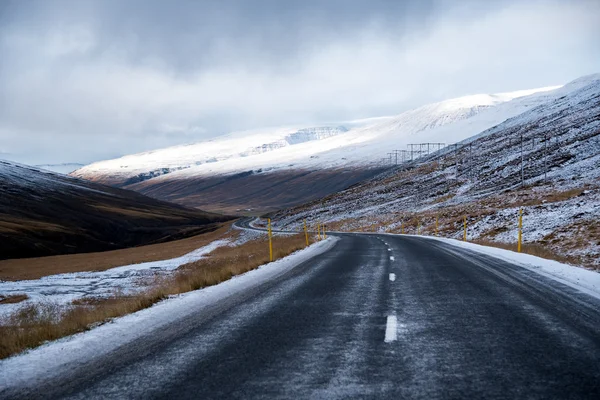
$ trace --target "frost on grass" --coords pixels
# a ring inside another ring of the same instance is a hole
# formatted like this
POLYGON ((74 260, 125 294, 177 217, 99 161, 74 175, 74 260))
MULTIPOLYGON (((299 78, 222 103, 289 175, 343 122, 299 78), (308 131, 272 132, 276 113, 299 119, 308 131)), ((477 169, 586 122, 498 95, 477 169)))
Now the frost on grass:
POLYGON ((463 239, 463 217, 467 217, 468 239, 486 241, 516 248, 518 209, 524 207, 523 238, 526 244, 536 245, 550 256, 595 269, 600 268, 600 143, 600 74, 579 81, 559 98, 551 96, 536 106, 458 144, 457 149, 449 148, 390 170, 370 180, 323 199, 278 213, 272 217, 275 229, 281 226, 299 229, 305 218, 312 227, 319 221, 326 222, 330 230, 382 232, 433 235, 463 239))
MULTIPOLYGON (((127 265, 96 272, 85 272, 51 275, 39 279, 14 281, 0 281, 0 293, 4 296, 24 295, 28 297, 22 302, 9 303, 0 301, 0 317, 15 313, 25 306, 33 304, 47 303, 59 306, 65 306, 84 298, 100 298, 113 297, 117 294, 133 294, 145 289, 158 278, 170 275, 181 266, 201 259, 214 250, 222 246, 226 246, 232 243, 228 238, 214 241, 209 244, 182 256, 166 260, 127 265)), ((243 238, 237 238, 238 243, 243 238)))

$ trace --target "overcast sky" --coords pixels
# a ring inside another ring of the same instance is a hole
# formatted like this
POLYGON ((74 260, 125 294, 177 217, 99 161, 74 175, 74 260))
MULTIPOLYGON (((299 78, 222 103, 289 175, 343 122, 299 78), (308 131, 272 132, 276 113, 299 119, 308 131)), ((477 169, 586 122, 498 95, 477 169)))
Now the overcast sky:
POLYGON ((0 0, 0 158, 33 164, 69 162, 85 163, 166 146, 197 141, 235 130, 293 124, 321 124, 325 122, 394 114, 426 103, 469 94, 503 92, 565 83, 582 75, 600 72, 600 0, 547 1, 305 0, 136 1, 132 0, 62 1, 0 0))

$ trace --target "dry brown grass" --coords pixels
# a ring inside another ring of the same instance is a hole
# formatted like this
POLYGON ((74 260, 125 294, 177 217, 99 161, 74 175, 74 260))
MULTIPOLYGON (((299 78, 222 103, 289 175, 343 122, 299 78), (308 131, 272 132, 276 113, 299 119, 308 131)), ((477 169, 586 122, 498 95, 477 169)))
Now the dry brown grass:
MULTIPOLYGON (((249 242, 236 247, 221 247, 212 252, 207 258, 182 266, 174 276, 157 278, 156 282, 147 290, 136 295, 128 296, 117 294, 110 298, 96 299, 81 299, 74 302, 66 311, 57 305, 49 304, 28 305, 12 316, 0 328, 0 358, 4 358, 30 348, 36 347, 45 342, 86 330, 96 324, 146 308, 169 296, 194 290, 220 283, 236 275, 255 269, 269 261, 269 254, 266 238, 249 242)), ((284 237, 274 237, 273 242, 275 259, 281 258, 305 246, 304 234, 284 237)))
POLYGON ((523 192, 520 197, 524 197, 521 201, 521 205, 526 207, 529 206, 533 206, 543 204, 544 202, 549 203, 553 203, 565 201, 576 197, 580 195, 584 192, 585 188, 574 188, 569 190, 561 191, 552 191, 544 193, 537 193, 523 192))
POLYGON ((37 221, 25 218, 20 218, 8 216, 5 214, 0 214, 0 231, 9 232, 28 232, 51 231, 62 231, 66 232, 68 229, 60 225, 47 222, 37 221))
POLYGON ((449 193, 445 195, 437 198, 431 203, 434 204, 443 203, 454 198, 456 194, 454 193, 449 193))
POLYGON ((21 302, 28 299, 29 297, 28 295, 24 294, 15 294, 13 295, 0 295, 0 304, 13 304, 21 302))
MULTIPOLYGON (((538 243, 523 243, 521 249, 523 253, 536 256, 542 258, 556 261, 564 263, 579 264, 578 259, 562 255, 548 247, 538 243)), ((493 241, 481 239, 472 240, 473 243, 491 247, 499 248, 516 252, 518 249, 517 243, 510 243, 493 241)))
POLYGON ((231 226, 231 221, 224 224, 215 231, 184 239, 157 244, 103 252, 75 254, 22 259, 0 260, 0 280, 17 280, 38 279, 44 276, 65 273, 88 271, 99 271, 130 264, 162 260, 181 256, 226 235, 231 226))
POLYGON ((185 220, 184 216, 172 215, 164 215, 162 214, 158 215, 155 213, 142 209, 131 208, 127 208, 121 207, 121 208, 109 206, 99 205, 91 205, 95 208, 104 211, 117 214, 134 217, 147 218, 155 218, 159 217, 164 219, 175 220, 185 220))

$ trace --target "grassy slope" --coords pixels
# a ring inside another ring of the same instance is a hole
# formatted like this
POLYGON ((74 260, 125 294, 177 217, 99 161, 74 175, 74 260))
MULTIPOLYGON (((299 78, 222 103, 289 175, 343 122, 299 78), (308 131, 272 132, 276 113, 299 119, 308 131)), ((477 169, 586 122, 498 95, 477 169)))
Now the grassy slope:
POLYGON ((181 256, 187 253, 204 246, 215 240, 230 230, 231 222, 224 222, 214 231, 182 239, 161 243, 116 250, 109 251, 30 258, 4 260, 0 260, 0 280, 9 281, 32 279, 38 279, 44 276, 56 274, 89 271, 101 271, 120 266, 146 262, 164 260, 181 256))
MULTIPOLYGON (((89 329, 90 326, 146 308, 172 295, 186 292, 217 284, 237 275, 247 272, 269 262, 267 238, 249 241, 237 247, 226 247, 218 248, 203 259, 180 267, 172 276, 159 278, 146 290, 132 296, 118 295, 110 298, 77 300, 67 311, 51 304, 34 304, 26 306, 0 326, 0 359, 40 345, 47 341, 56 339, 89 329)), ((273 238, 276 243, 274 257, 278 259, 304 247, 306 242, 303 234, 273 238)), ((228 236, 224 233, 221 237, 228 236)))
POLYGON ((221 222, 229 218, 152 199, 134 192, 105 186, 38 170, 24 166, 11 164, 0 161, 0 244, 0 259, 22 258, 112 250, 147 244, 159 243, 192 236, 216 229, 221 222))
POLYGON ((164 179, 153 179, 127 186, 127 188, 155 198, 180 204, 190 207, 195 207, 216 212, 240 215, 255 215, 304 203, 344 189, 354 184, 377 174, 381 170, 371 169, 326 169, 317 171, 311 170, 292 170, 262 173, 244 173, 226 176, 177 178, 170 179, 168 174, 164 179))

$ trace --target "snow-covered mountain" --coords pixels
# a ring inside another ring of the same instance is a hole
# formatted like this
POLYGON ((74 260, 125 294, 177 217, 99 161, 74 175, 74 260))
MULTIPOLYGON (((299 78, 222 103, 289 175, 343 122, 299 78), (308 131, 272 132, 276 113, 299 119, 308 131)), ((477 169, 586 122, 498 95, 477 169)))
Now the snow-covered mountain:
POLYGON ((172 176, 225 174, 260 169, 265 170, 282 169, 339 167, 345 165, 359 165, 370 166, 380 161, 393 144, 397 149, 410 142, 428 141, 455 142, 478 132, 543 101, 548 97, 546 93, 554 91, 557 87, 492 95, 473 95, 424 106, 390 118, 367 120, 350 129, 343 125, 331 127, 279 128, 237 132, 210 140, 188 145, 177 146, 95 163, 74 171, 74 176, 115 184, 132 183, 182 170, 186 170, 172 176), (510 107, 497 108, 507 102, 511 102, 510 107), (352 151, 358 146, 361 151, 352 151))
MULTIPOLYGON (((564 96, 599 79, 600 74, 584 77, 562 86, 488 95, 473 95, 426 105, 391 117, 318 128, 300 127, 266 129, 234 133, 203 142, 182 146, 177 146, 95 163, 73 172, 74 176, 133 189, 152 196, 193 206, 211 207, 206 190, 209 180, 212 190, 217 186, 220 198, 227 197, 228 190, 223 190, 223 182, 242 176, 252 176, 255 184, 257 175, 271 174, 269 178, 276 182, 274 173, 288 176, 283 181, 304 171, 360 171, 381 169, 381 159, 393 150, 406 150, 408 145, 428 142, 449 144, 462 141, 535 107, 564 96), (195 180, 196 191, 189 191, 190 180, 195 180), (185 182, 185 194, 181 194, 185 182)), ((343 184, 354 184, 356 176, 343 184)), ((307 200, 300 195, 298 201, 307 200)), ((218 201, 216 195, 210 201, 218 201)), ((327 191, 319 191, 322 196, 327 191)))
POLYGON ((524 239, 527 244, 536 244, 539 255, 555 253, 569 262, 600 270, 600 230, 597 225, 600 218, 600 75, 577 80, 567 93, 528 110, 468 139, 455 148, 420 158, 411 163, 392 168, 373 178, 322 199, 271 215, 276 227, 300 229, 305 220, 313 227, 319 222, 324 223, 332 230, 360 230, 434 235, 436 231, 442 236, 463 239, 463 216, 467 217, 469 240, 479 239, 513 246, 517 238, 517 215, 520 208, 524 209, 524 239))

